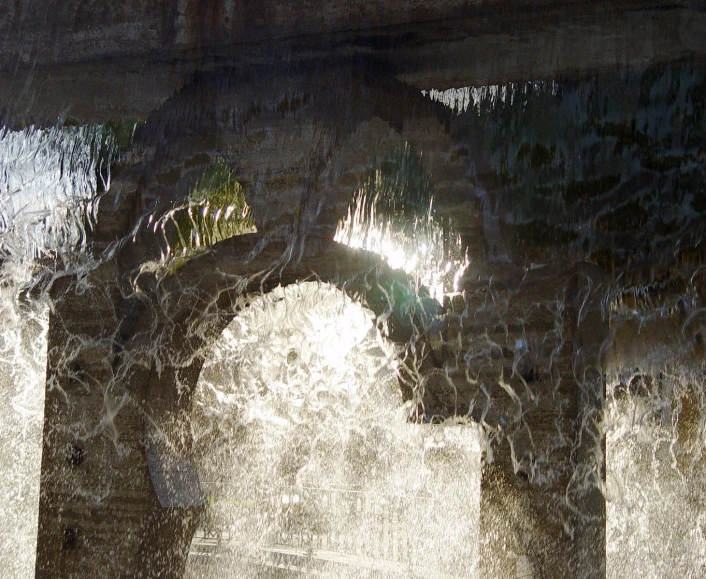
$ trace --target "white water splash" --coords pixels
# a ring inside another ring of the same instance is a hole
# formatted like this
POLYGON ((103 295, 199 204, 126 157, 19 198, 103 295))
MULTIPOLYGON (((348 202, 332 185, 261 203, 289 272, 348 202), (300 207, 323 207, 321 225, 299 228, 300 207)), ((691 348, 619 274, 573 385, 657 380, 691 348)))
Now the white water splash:
POLYGON ((484 102, 492 108, 499 102, 508 102, 512 104, 518 97, 523 98, 528 91, 557 93, 559 86, 556 81, 531 81, 520 83, 510 83, 503 85, 490 85, 478 87, 470 86, 458 88, 452 88, 441 91, 434 89, 420 91, 423 95, 428 97, 432 100, 443 104, 459 115, 466 112, 470 109, 478 111, 484 102))
POLYGON ((443 227, 433 218, 432 211, 433 197, 430 203, 427 214, 416 219, 412 225, 411 229, 403 230, 398 227, 394 220, 378 215, 374 208, 366 213, 365 190, 360 190, 356 194, 346 216, 339 221, 334 240, 350 247, 364 249, 381 255, 393 269, 400 269, 415 277, 419 285, 426 287, 429 291, 431 297, 442 303, 445 294, 459 289, 455 285, 468 264, 462 250, 460 236, 450 232, 445 233, 443 227))
POLYGON ((223 333, 203 371, 196 400, 195 435, 202 475, 213 493, 209 512, 212 528, 220 529, 220 544, 210 551, 203 531, 196 535, 187 577, 251 577, 288 560, 291 566, 309 566, 329 577, 374 577, 395 576, 474 577, 477 555, 480 488, 481 430, 476 426, 424 427, 405 423, 409 409, 403 405, 395 373, 396 353, 378 334, 371 314, 332 287, 309 283, 273 292, 244 309, 223 333))

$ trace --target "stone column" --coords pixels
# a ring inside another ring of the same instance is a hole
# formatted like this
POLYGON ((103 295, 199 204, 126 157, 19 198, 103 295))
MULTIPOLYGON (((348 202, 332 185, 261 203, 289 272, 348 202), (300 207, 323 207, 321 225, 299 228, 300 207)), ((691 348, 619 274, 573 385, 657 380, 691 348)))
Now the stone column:
POLYGON ((609 316, 604 302, 607 277, 603 271, 589 264, 578 264, 576 276, 574 347, 575 381, 577 387, 578 407, 575 430, 576 438, 572 455, 573 474, 566 493, 568 503, 574 513, 573 522, 574 533, 572 554, 569 560, 571 576, 580 579, 595 579, 604 578, 606 573, 606 507, 605 503, 606 451, 605 437, 602 431, 602 424, 605 399, 605 372, 603 356, 609 335, 609 316))
POLYGON ((488 577, 592 578, 605 577, 605 504, 602 492, 605 473, 604 444, 599 431, 604 393, 600 351, 607 334, 607 322, 601 310, 601 272, 582 264, 563 273, 539 270, 525 273, 520 283, 508 279, 493 293, 495 313, 475 306, 476 320, 483 311, 488 339, 497 345, 495 378, 485 369, 478 375, 484 394, 473 399, 483 401, 486 426, 491 439, 482 482, 481 523, 481 569, 488 577))
POLYGON ((107 266, 82 281, 67 277, 54 282, 52 293, 54 305, 49 324, 47 367, 47 381, 38 523, 36 578, 83 577, 121 578, 135 576, 135 556, 150 515, 158 505, 150 481, 143 451, 140 386, 144 377, 137 365, 124 375, 119 369, 118 290, 109 280, 114 271, 107 266))

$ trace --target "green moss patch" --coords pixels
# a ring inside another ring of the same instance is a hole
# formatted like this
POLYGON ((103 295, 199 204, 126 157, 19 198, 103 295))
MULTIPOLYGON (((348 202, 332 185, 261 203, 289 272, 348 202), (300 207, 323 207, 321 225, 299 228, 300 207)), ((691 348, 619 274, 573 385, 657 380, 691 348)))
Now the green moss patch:
POLYGON ((222 160, 218 160, 207 168, 190 196, 189 206, 182 211, 176 221, 176 229, 174 241, 174 255, 187 255, 200 248, 209 247, 228 238, 257 231, 246 202, 243 188, 234 177, 229 167, 222 160))

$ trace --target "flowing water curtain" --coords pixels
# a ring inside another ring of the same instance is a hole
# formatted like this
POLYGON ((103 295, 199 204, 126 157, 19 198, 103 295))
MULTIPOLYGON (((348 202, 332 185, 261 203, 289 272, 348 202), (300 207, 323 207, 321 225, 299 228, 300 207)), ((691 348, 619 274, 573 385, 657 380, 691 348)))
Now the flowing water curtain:
POLYGON ((89 128, 56 128, 13 131, 3 127, 0 131, 0 286, 0 395, 5 402, 0 408, 0 538, 0 564, 9 577, 34 577, 42 441, 48 312, 46 304, 17 299, 24 289, 34 281, 36 258, 57 252, 72 255, 85 239, 86 214, 84 204, 94 197, 96 189, 94 136, 96 130, 89 128))
POLYGON ((469 110, 479 112, 482 107, 492 109, 500 103, 512 102, 524 98, 531 91, 547 91, 555 95, 560 88, 556 81, 528 81, 520 83, 509 83, 505 85, 468 86, 459 88, 452 88, 441 91, 435 89, 421 90, 422 94, 437 102, 441 102, 459 115, 469 110))
POLYGON ((40 129, 31 126, 17 132, 4 128, 0 129, 0 248, 3 254, 19 256, 28 259, 46 255, 59 256, 68 261, 80 259, 95 221, 99 194, 110 187, 110 169, 122 151, 130 147, 137 122, 126 121, 113 123, 40 129))
POLYGON ((607 438, 607 578, 677 579, 683 577, 702 577, 706 571, 706 406, 701 373, 691 375, 681 372, 669 373, 665 372, 656 377, 634 375, 625 377, 616 385, 608 402, 604 427, 607 438))
MULTIPOLYGON (((317 423, 328 426, 320 444, 344 442, 352 416, 360 405, 361 385, 370 382, 369 373, 377 375, 376 385, 383 386, 394 379, 394 370, 390 370, 391 352, 376 360, 365 354, 365 350, 379 348, 377 341, 371 342, 372 316, 331 287, 311 283, 276 290, 267 296, 255 299, 229 326, 206 363, 196 398, 195 443, 202 451, 201 477, 205 479, 218 479, 221 483, 220 492, 212 503, 212 513, 232 535, 232 560, 208 573, 251 577, 254 562, 260 558, 263 542, 278 530, 291 533, 306 526, 317 529, 316 511, 304 504, 288 506, 287 524, 282 525, 280 485, 293 485, 311 463, 317 423), (243 561, 240 571, 238 560, 243 561)), ((339 454, 326 460, 339 460, 339 454)), ((337 477, 333 469, 327 475, 337 477)))
POLYGON ((19 578, 34 576, 47 352, 48 296, 41 293, 28 301, 27 292, 45 272, 59 264, 79 268, 88 268, 87 242, 89 231, 94 224, 97 196, 110 186, 110 167, 132 138, 134 124, 118 125, 91 125, 79 127, 26 128, 19 131, 0 128, 0 332, 0 394, 5 403, 0 409, 0 522, 3 530, 0 536, 0 564, 8 576, 19 578))
POLYGON ((671 268, 673 251, 679 260, 703 260, 703 213, 706 203, 702 163, 706 133, 706 79, 704 67, 683 61, 669 66, 660 65, 625 70, 598 79, 538 81, 500 85, 423 91, 429 97, 462 114, 489 149, 493 175, 485 184, 476 178, 477 188, 494 182, 500 185, 493 199, 497 215, 516 230, 515 255, 527 263, 551 260, 551 256, 587 259, 609 272, 620 270, 631 277, 629 263, 639 260, 656 265, 662 275, 671 268), (615 242, 628 233, 634 237, 633 245, 649 246, 651 254, 641 256, 635 247, 615 242))
POLYGON ((18 296, 25 286, 28 276, 27 267, 8 258, 0 268, 0 397, 3 402, 0 406, 0 566, 8 577, 22 579, 34 577, 37 533, 44 404, 49 308, 46 302, 18 300, 18 296))
POLYGON ((702 577, 706 571, 706 395, 704 387, 703 326, 703 270, 699 267, 686 285, 679 277, 666 283, 622 288, 611 302, 611 323, 617 338, 606 350, 608 373, 606 408, 603 427, 606 438, 607 575, 611 578, 702 577))
POLYGON ((480 471, 480 432, 471 427, 430 435, 423 428, 405 423, 409 409, 403 404, 396 375, 396 351, 376 330, 372 315, 331 286, 308 283, 277 290, 243 308, 208 356, 196 395, 194 431, 202 479, 216 483, 209 510, 212 524, 227 531, 229 543, 223 546, 229 555, 198 565, 192 556, 190 577, 252 577, 256 564, 273 565, 272 545, 311 552, 312 564, 327 567, 326 552, 337 552, 349 563, 335 566, 334 577, 362 577, 368 564, 426 566, 465 569, 470 577, 475 557, 480 471), (449 511, 462 513, 449 522, 449 511))

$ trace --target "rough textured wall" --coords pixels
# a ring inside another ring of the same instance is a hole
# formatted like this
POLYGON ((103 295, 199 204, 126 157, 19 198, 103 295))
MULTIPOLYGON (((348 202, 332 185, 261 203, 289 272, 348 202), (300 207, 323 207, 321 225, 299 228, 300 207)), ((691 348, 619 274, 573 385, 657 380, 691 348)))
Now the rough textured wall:
POLYGON ((380 3, 367 3, 358 10, 353 2, 335 9, 312 2, 285 15, 284 7, 246 11, 229 2, 215 7, 201 1, 198 11, 192 5, 154 4, 150 10, 130 2, 117 8, 100 8, 83 2, 79 8, 15 4, 4 14, 0 10, 0 122, 13 127, 70 121, 80 123, 145 117, 191 80, 196 71, 212 71, 224 66, 294 66, 319 59, 354 59, 364 66, 374 65, 421 90, 484 85, 608 71, 635 63, 654 64, 682 58, 703 59, 706 18, 699 0, 682 4, 636 0, 609 3, 602 0, 572 4, 559 0, 522 4, 523 0, 501 3, 489 0, 454 8, 454 2, 431 3, 423 10, 410 3, 391 3, 383 10, 380 3))
MULTIPOLYGON (((324 34, 354 30, 363 30, 435 19, 451 18, 473 11, 489 12, 506 10, 509 2, 498 0, 437 0, 433 2, 418 0, 351 0, 347 2, 332 2, 325 0, 300 0, 288 2, 273 0, 254 2, 247 0, 158 0, 154 2, 135 0, 113 3, 96 1, 78 2, 19 0, 2 8, 6 11, 0 20, 0 62, 7 66, 16 63, 31 65, 46 63, 71 62, 115 55, 134 55, 180 48, 211 47, 225 44, 269 40, 299 35, 324 34)), ((513 9, 522 9, 584 3, 580 0, 512 0, 513 9)), ((644 0, 622 0, 621 5, 643 4, 644 0)), ((375 37, 368 39, 375 47, 375 37)))

